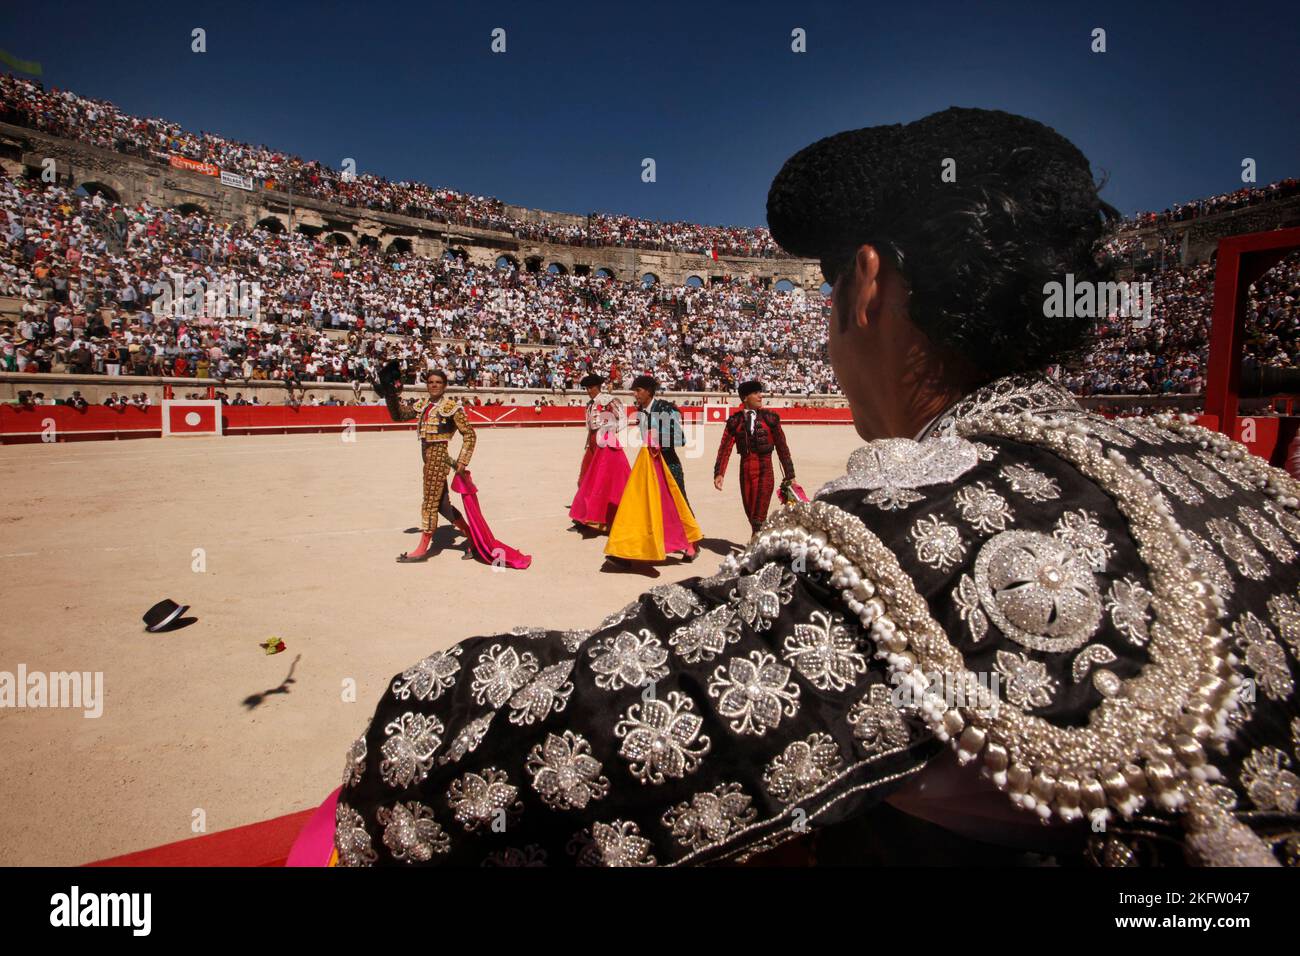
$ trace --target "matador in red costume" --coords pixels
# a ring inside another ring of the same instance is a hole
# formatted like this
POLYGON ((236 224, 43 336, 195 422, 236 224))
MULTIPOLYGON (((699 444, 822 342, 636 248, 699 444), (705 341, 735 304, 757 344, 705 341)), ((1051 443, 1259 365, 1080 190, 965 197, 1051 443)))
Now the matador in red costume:
POLYGON ((753 531, 757 532, 766 520, 774 485, 774 474, 771 458, 775 449, 783 472, 782 488, 789 486, 795 478, 793 463, 779 417, 776 412, 763 408, 763 384, 757 380, 740 384, 739 391, 743 408, 729 417, 725 426, 715 465, 714 487, 721 490, 733 444, 741 455, 740 483, 742 502, 753 531))

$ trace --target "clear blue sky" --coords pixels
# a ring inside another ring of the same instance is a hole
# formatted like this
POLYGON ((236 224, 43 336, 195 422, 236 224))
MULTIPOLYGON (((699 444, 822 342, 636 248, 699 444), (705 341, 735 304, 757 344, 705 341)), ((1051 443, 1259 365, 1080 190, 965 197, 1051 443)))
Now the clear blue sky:
POLYGON ((603 211, 716 224, 762 225, 767 186, 785 158, 806 144, 842 129, 907 121, 953 105, 1006 109, 1041 120, 1071 138, 1110 181, 1103 195, 1126 214, 1239 187, 1242 157, 1256 159, 1260 184, 1300 174, 1300 25, 1294 2, 1058 3, 903 2, 587 3, 285 3, 189 5, 101 2, 9 4, 0 9, 0 48, 44 66, 43 82, 113 102, 131 114, 154 116, 332 163, 354 156, 360 171, 420 180, 541 208, 574 212, 603 211), (1108 53, 1089 52, 1092 28, 1106 28, 1108 53), (642 157, 657 160, 657 183, 640 181, 642 157), (207 53, 190 52, 192 28, 207 30, 207 53), (792 54, 790 32, 806 29, 808 53, 792 54), (506 29, 507 53, 490 52, 490 31, 506 29))

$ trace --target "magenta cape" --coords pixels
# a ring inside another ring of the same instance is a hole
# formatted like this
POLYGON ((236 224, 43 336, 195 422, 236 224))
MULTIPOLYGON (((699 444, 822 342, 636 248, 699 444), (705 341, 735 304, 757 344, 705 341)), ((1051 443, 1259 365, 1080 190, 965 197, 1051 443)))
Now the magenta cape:
POLYGON ((570 518, 576 522, 601 525, 608 525, 612 523, 631 471, 625 453, 615 440, 613 444, 602 447, 598 446, 588 451, 589 460, 585 458, 580 483, 569 512, 570 518))
POLYGON ((498 541, 493 535, 478 504, 477 490, 468 471, 454 474, 450 488, 461 495, 465 519, 470 531, 471 546, 478 560, 494 565, 501 564, 514 569, 527 569, 531 563, 531 557, 498 541))

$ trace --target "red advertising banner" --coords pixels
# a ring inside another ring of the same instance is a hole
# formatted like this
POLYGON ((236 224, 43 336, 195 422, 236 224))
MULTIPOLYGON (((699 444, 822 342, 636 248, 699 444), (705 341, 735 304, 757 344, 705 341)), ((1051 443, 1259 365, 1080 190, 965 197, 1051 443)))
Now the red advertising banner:
POLYGON ((193 160, 181 156, 171 155, 168 160, 173 167, 216 177, 220 172, 219 168, 214 165, 193 160))

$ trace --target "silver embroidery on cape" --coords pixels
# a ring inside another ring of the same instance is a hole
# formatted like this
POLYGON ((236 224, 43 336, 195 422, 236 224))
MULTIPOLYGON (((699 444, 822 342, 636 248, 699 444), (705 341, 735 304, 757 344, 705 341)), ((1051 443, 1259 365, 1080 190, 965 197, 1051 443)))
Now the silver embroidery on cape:
POLYGON ((611 824, 597 823, 592 826, 591 839, 595 857, 599 865, 610 867, 655 866, 657 862, 655 857, 649 853, 652 845, 650 841, 641 836, 637 823, 630 821, 615 821, 611 824))
POLYGON ((1287 768, 1292 763, 1285 753, 1275 747, 1263 747, 1252 751, 1242 764, 1240 776, 1241 786, 1255 807, 1260 810, 1294 813, 1300 803, 1300 778, 1287 768))
POLYGON ((1235 583, 1222 559, 1203 538, 1184 528, 1191 550, 1191 566, 1201 575, 1213 584, 1218 594, 1226 600, 1233 594, 1235 583))
POLYGON ((739 642, 741 634, 741 620, 732 605, 721 605, 678 628, 669 636, 669 644, 688 664, 712 660, 726 648, 727 644, 739 642))
POLYGON ((583 810, 592 802, 603 798, 609 793, 610 785, 608 778, 601 774, 602 764, 592 755, 590 743, 582 736, 566 730, 560 735, 548 733, 544 742, 534 746, 527 757, 526 768, 532 779, 532 785, 547 806, 556 810, 583 810))
POLYGON ((1090 644, 1082 649, 1074 658, 1071 665, 1071 672, 1072 680, 1077 683, 1083 680, 1089 673, 1094 666, 1112 663, 1118 659, 1115 654, 1110 648, 1100 644, 1090 644))
POLYGON ((1064 512, 1056 523, 1053 535, 1056 539, 1068 545, 1086 561, 1094 571, 1101 572, 1105 570, 1108 562, 1113 555, 1114 547, 1110 541, 1096 514, 1082 509, 1064 512))
POLYGON ((638 635, 626 630, 604 638, 589 649, 591 669, 595 672, 595 684, 605 690, 617 691, 627 687, 639 687, 667 676, 669 669, 666 665, 668 652, 649 628, 642 628, 638 635))
POLYGON ((1271 501, 1264 501, 1263 506, 1294 542, 1300 545, 1300 519, 1293 515, 1286 508, 1277 505, 1271 501))
POLYGON ((336 806, 335 846, 339 855, 339 861, 343 866, 350 867, 370 866, 376 862, 377 856, 363 818, 359 812, 340 800, 336 806))
POLYGON ((1296 559, 1296 552, 1281 531, 1266 519, 1262 513, 1245 505, 1238 507, 1237 513, 1238 521, 1245 526, 1254 538, 1264 547, 1280 560, 1284 562, 1290 562, 1296 559))
POLYGON ((560 632, 561 642, 565 649, 570 653, 576 654, 584 643, 594 635, 595 631, 590 629, 575 629, 560 632))
POLYGON ((1106 608, 1111 617, 1112 625, 1132 643, 1139 646, 1145 645, 1149 637, 1148 624, 1149 610, 1153 595, 1139 583, 1128 578, 1113 581, 1106 598, 1106 608))
POLYGON ((967 623, 973 642, 980 642, 988 633, 988 619, 981 607, 978 590, 974 581, 968 574, 962 574, 957 587, 952 592, 952 597, 961 619, 967 623))
POLYGON ((1243 663, 1254 673, 1256 684, 1267 698, 1277 701, 1284 700, 1293 692, 1294 684, 1285 652, 1270 628, 1251 612, 1247 612, 1233 623, 1232 632, 1243 655, 1243 663))
POLYGON ((661 612, 667 617, 688 618, 702 610, 703 607, 699 598, 695 593, 677 584, 667 584, 651 588, 648 592, 661 612))
POLYGON ((424 780, 433 766, 433 755, 442 742, 443 724, 436 716, 407 712, 387 724, 384 729, 388 736, 381 748, 383 759, 379 767, 381 779, 390 787, 399 788, 424 780))
POLYGON ((680 778, 695 770, 711 746, 710 737, 698 735, 704 721, 694 712, 694 703, 688 696, 674 691, 669 693, 665 699, 651 698, 631 705, 614 729, 615 736, 622 740, 619 754, 629 761, 630 772, 644 784, 663 784, 668 777, 680 778))
POLYGON ((1205 499, 1188 478, 1163 459, 1145 455, 1140 458, 1142 466, 1158 484, 1167 489, 1180 499, 1189 504, 1201 504, 1205 499))
POLYGON ((732 832, 753 822, 757 817, 757 810, 753 807, 751 798, 738 783, 723 783, 709 791, 697 793, 687 802, 679 803, 662 815, 662 822, 680 844, 689 850, 697 851, 722 843, 732 832))
POLYGON ((1247 470, 1233 460, 1221 457, 1208 449, 1202 449, 1195 453, 1197 458, 1211 467, 1230 482, 1242 489, 1249 490, 1257 489, 1257 485, 1247 470))
POLYGON ((1221 478, 1211 469, 1201 462, 1185 454, 1176 454, 1171 457, 1173 462, 1206 491, 1216 498, 1225 498, 1230 496, 1232 492, 1221 478))
POLYGON ((344 769, 342 786, 346 788, 354 785, 359 782, 364 771, 367 754, 367 744, 366 737, 363 733, 352 745, 347 756, 344 769))
POLYGON ((867 659, 857 648, 857 641, 845 626, 843 618, 838 615, 829 615, 821 611, 812 611, 808 623, 795 624, 793 635, 785 637, 783 657, 810 683, 819 690, 841 691, 855 683, 858 676, 867 670, 867 659))
POLYGON ((499 708, 508 701, 515 691, 527 684, 538 673, 539 665, 536 656, 531 652, 518 653, 512 646, 495 644, 481 655, 474 669, 471 690, 477 703, 499 708))
POLYGON ((854 451, 848 461, 847 474, 823 485, 815 497, 850 489, 860 489, 871 493, 864 499, 867 503, 884 510, 895 510, 921 500, 923 496, 912 490, 928 486, 950 483, 979 464, 979 456, 974 444, 962 438, 944 437, 920 442, 899 438, 876 440, 854 451))
POLYGON ((1238 526, 1228 519, 1215 518, 1206 522, 1206 530, 1218 545, 1223 554, 1233 561, 1244 576, 1256 580, 1262 580, 1267 577, 1267 564, 1252 542, 1238 526))
POLYGON ((406 700, 413 696, 418 700, 435 700, 446 690, 454 686, 456 673, 460 670, 459 657, 463 649, 458 645, 447 650, 432 654, 406 670, 393 682, 392 691, 397 700, 406 700))
POLYGON ((1008 484, 1012 491, 1032 501, 1041 502, 1059 499, 1061 494, 1057 480, 1025 464, 1015 464, 1002 467, 999 473, 1008 484))
POLYGON ((1268 607, 1272 621, 1281 637, 1291 648, 1294 655, 1300 660, 1300 603, 1288 595, 1275 595, 1268 600, 1268 607))
POLYGON ((473 752, 482 741, 497 711, 491 711, 486 714, 469 722, 461 729, 448 747, 447 751, 437 760, 440 765, 444 765, 461 760, 468 753, 473 752))
POLYGON ((547 852, 536 844, 530 844, 521 848, 509 847, 489 854, 480 864, 484 867, 546 867, 547 852))
POLYGON ((847 719, 852 728, 854 737, 863 749, 866 756, 905 746, 910 738, 910 731, 891 695, 890 689, 882 684, 873 684, 866 695, 850 709, 847 719))
POLYGON ((1101 597, 1090 563, 1068 544, 1035 531, 1004 531, 985 543, 975 561, 974 580, 982 606, 990 619, 1010 640, 1039 651, 1060 652, 1072 650, 1088 642, 1099 626, 1102 613, 1101 597))
POLYGON ((450 852, 450 837, 433 817, 432 809, 416 801, 398 802, 391 807, 380 807, 376 812, 377 822, 384 827, 382 841, 395 859, 402 862, 427 862, 436 854, 444 854, 450 852))
POLYGON ((1006 500, 983 481, 963 486, 954 497, 954 501, 964 521, 982 533, 987 534, 1006 530, 1009 522, 1013 521, 1014 515, 1006 500))
POLYGON ((762 736, 779 724, 783 715, 793 717, 799 709, 800 687, 791 680, 791 668, 780 663, 774 655, 753 650, 748 657, 731 657, 727 663, 716 668, 710 680, 708 690, 709 696, 717 701, 716 708, 721 717, 729 718, 731 727, 736 733, 762 736))
POLYGON ((940 520, 936 515, 932 514, 917 520, 912 527, 911 534, 917 559, 923 563, 940 571, 945 571, 959 563, 967 550, 956 526, 940 520))
POLYGON ((471 832, 481 827, 490 827, 501 815, 514 816, 523 810, 523 803, 517 799, 518 789, 508 782, 508 775, 500 769, 489 767, 479 772, 468 772, 451 783, 447 795, 447 801, 454 813, 455 819, 471 832))
POLYGON ((817 732, 802 740, 797 740, 786 746, 782 753, 771 761, 765 769, 763 779, 765 787, 774 798, 784 804, 794 803, 816 790, 843 765, 836 741, 828 734, 817 732))
POLYGON ((1005 695, 1013 705, 1027 709, 1051 705, 1057 689, 1056 680, 1047 674, 1045 665, 1041 662, 1031 660, 1024 654, 1005 651, 997 651, 995 667, 1004 679, 1005 695))
POLYGON ((527 725, 545 719, 551 712, 558 713, 563 711, 575 686, 568 680, 575 663, 571 658, 546 667, 527 685, 515 694, 508 703, 512 710, 509 716, 510 723, 527 725))
POLYGON ((628 619, 635 616, 640 610, 640 601, 635 601, 626 605, 621 609, 610 614, 605 617, 598 626, 596 630, 601 631, 613 627, 622 623, 628 619))
POLYGON ((730 602, 743 622, 757 631, 768 629, 780 612, 780 608, 792 600, 796 577, 781 565, 770 561, 754 573, 740 577, 730 595, 730 602))
POLYGON ((509 634, 515 637, 519 637, 528 640, 540 640, 545 638, 548 632, 545 628, 524 626, 516 626, 510 630, 509 634))

